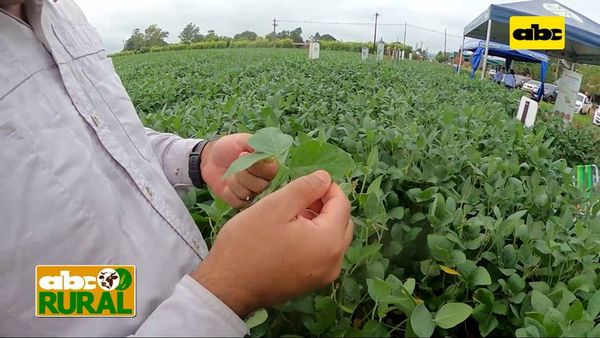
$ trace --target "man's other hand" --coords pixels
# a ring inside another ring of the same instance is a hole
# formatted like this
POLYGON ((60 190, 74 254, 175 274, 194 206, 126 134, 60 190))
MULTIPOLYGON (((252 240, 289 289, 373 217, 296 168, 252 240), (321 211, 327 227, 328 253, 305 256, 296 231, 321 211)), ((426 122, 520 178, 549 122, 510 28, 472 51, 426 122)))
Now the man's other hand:
POLYGON ((249 168, 223 180, 223 176, 231 164, 238 158, 254 151, 248 144, 248 140, 252 134, 240 133, 226 136, 220 138, 207 144, 202 154, 201 165, 201 170, 202 178, 213 192, 231 206, 237 208, 241 208, 250 204, 255 197, 266 189, 271 181, 276 175, 278 167, 276 162, 268 160, 258 162, 249 168))
POLYGON ((328 172, 318 171, 313 174, 298 178, 237 215, 224 225, 219 233, 209 254, 191 276, 219 298, 242 318, 256 309, 284 302, 302 294, 333 282, 339 275, 345 251, 352 240, 354 227, 350 218, 350 203, 338 185, 332 182, 328 172))

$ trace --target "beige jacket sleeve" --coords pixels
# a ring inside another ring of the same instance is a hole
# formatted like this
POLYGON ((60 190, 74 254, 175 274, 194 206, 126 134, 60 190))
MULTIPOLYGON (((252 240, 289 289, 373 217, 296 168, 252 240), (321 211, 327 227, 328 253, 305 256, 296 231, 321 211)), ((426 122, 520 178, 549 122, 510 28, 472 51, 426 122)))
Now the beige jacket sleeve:
POLYGON ((172 295, 161 304, 146 320, 136 332, 136 336, 245 336, 248 332, 245 323, 230 309, 211 293, 187 274, 178 283, 172 295))
POLYGON ((146 134, 150 143, 159 162, 162 167, 166 177, 173 187, 178 188, 184 188, 192 185, 188 172, 189 155, 194 147, 202 139, 184 139, 176 135, 168 133, 161 133, 146 127, 146 134))

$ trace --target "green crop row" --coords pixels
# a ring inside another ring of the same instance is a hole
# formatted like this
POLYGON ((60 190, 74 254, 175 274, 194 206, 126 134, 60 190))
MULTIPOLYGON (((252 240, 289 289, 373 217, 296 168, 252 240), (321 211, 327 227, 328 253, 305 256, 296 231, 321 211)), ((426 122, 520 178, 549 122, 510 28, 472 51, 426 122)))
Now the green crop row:
MULTIPOLYGON (((112 57, 138 54, 142 54, 148 52, 158 52, 180 50, 207 49, 242 48, 266 48, 270 47, 281 48, 295 48, 293 40, 289 39, 279 39, 274 41, 261 38, 253 41, 247 40, 205 41, 193 43, 179 43, 162 46, 156 46, 139 51, 124 51, 111 54, 112 57)), ((326 50, 349 51, 355 51, 360 52, 363 47, 370 47, 373 51, 372 44, 360 42, 321 41, 321 49, 326 50)), ((413 49, 409 46, 406 46, 399 43, 386 44, 386 48, 395 48, 399 50, 404 50, 408 53, 413 49)))
MULTIPOLYGON (((564 152, 588 131, 566 126, 544 111, 531 131, 514 118, 520 93, 458 75, 444 65, 413 61, 360 62, 359 53, 330 52, 325 48, 319 60, 308 60, 304 51, 275 49, 238 49, 152 53, 113 60, 145 126, 190 137, 208 137, 219 134, 277 128, 294 138, 294 147, 309 139, 330 143, 348 152, 355 164, 352 172, 339 181, 351 200, 356 229, 353 241, 346 254, 340 278, 330 286, 260 313, 251 322, 253 336, 301 335, 314 336, 598 336, 600 307, 600 210, 599 195, 587 196, 574 185, 572 166, 598 158, 598 147, 573 154, 564 152)), ((235 212, 211 198, 207 191, 200 190, 186 196, 185 201, 209 245, 220 228, 235 212)))

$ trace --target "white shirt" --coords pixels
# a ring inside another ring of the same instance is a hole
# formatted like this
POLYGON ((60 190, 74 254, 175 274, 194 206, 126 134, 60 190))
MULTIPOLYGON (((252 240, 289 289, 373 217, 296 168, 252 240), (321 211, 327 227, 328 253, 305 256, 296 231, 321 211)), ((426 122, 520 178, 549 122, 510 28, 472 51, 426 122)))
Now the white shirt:
POLYGON ((0 335, 94 335, 211 335, 241 336, 247 333, 245 323, 217 298, 188 276, 207 254, 207 247, 198 229, 174 188, 191 186, 187 168, 189 152, 198 141, 144 129, 110 59, 106 57, 101 41, 80 10, 71 0, 38 0, 25 2, 30 26, 0 11, 0 188, 0 335), (131 318, 35 318, 34 270, 37 264, 60 265, 99 265, 132 264, 137 266, 137 317, 131 318))
POLYGON ((497 72, 496 72, 494 76, 494 80, 497 82, 501 82, 503 78, 504 73, 500 71, 499 71, 497 72))
POLYGON ((513 74, 509 74, 509 73, 504 76, 504 84, 509 87, 513 88, 516 86, 516 82, 515 77, 513 74))

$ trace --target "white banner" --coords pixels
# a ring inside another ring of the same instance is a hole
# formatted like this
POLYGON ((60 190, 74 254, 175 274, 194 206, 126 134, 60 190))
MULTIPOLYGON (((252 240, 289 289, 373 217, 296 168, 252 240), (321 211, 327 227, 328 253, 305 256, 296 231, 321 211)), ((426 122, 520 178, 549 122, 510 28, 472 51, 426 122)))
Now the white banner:
POLYGON ((368 58, 369 48, 365 47, 363 47, 361 51, 361 61, 365 62, 368 58))
POLYGON ((533 127, 535 122, 536 117, 538 108, 538 102, 537 102, 524 96, 521 99, 519 107, 516 118, 522 122, 526 127, 533 127))
POLYGON ((571 122, 576 109, 576 101, 582 81, 582 75, 573 71, 567 70, 563 70, 561 78, 557 81, 558 85, 558 93, 554 107, 554 111, 561 114, 565 122, 571 122))
POLYGON ((320 51, 320 46, 319 42, 310 42, 309 49, 309 59, 319 59, 320 51))
POLYGON ((385 44, 383 42, 379 42, 377 45, 377 58, 380 62, 383 58, 384 54, 385 44))

